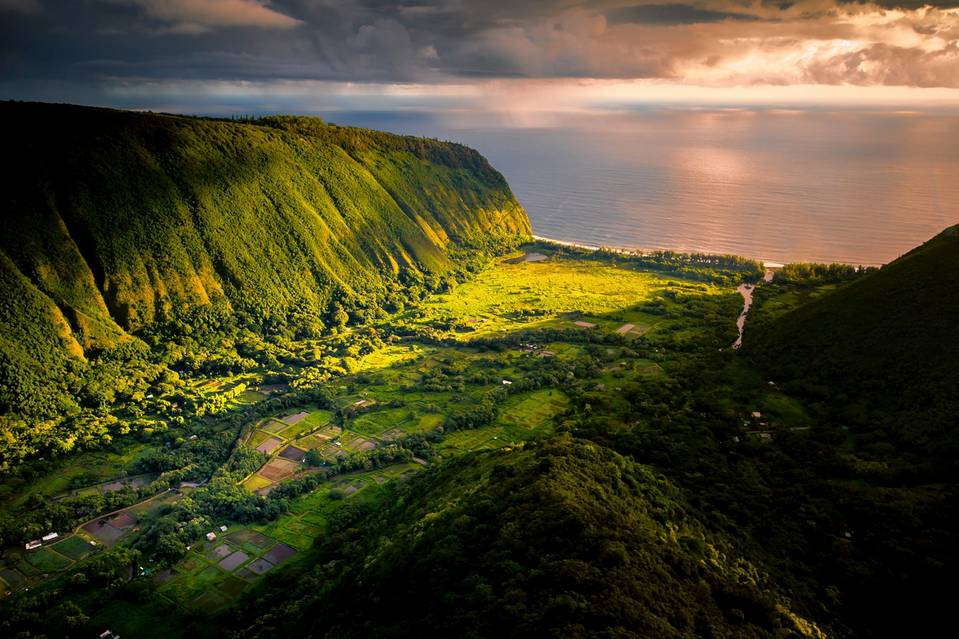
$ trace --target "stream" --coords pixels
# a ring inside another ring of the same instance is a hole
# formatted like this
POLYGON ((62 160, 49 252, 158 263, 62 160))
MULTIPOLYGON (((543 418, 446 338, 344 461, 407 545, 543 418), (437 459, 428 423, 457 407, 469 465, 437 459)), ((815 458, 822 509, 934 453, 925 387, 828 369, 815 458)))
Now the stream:
MULTIPOLYGON (((742 296, 744 300, 743 308, 737 319, 736 324, 738 331, 738 336, 732 346, 733 349, 737 349, 742 346, 744 330, 746 319, 752 303, 753 293, 757 285, 743 283, 736 289, 742 296)), ((774 270, 770 268, 766 268, 764 276, 763 283, 771 282, 774 276, 774 270)))

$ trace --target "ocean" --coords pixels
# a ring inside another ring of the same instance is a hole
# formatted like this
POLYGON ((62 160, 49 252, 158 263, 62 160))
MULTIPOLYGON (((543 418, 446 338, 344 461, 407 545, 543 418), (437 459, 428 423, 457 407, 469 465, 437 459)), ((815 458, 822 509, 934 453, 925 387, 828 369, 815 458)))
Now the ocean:
POLYGON ((959 115, 933 113, 755 110, 686 110, 652 109, 633 112, 597 112, 523 117, 521 121, 494 121, 465 114, 415 112, 381 113, 342 112, 322 114, 328 121, 457 141, 478 149, 502 172, 530 216, 536 235, 589 245, 737 254, 779 263, 807 261, 876 265, 888 262, 959 221, 959 115))

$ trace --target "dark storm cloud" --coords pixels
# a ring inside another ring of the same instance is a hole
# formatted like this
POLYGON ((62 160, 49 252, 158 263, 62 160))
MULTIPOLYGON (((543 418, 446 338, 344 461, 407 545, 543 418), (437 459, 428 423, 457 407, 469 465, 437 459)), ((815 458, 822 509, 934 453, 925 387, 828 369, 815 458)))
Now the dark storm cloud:
POLYGON ((69 96, 110 87, 193 80, 261 83, 280 80, 394 83, 444 83, 481 78, 652 78, 723 85, 829 83, 959 86, 959 12, 947 8, 959 5, 959 0, 932 0, 940 8, 916 9, 913 0, 841 3, 832 0, 581 0, 487 0, 55 0, 0 0, 0 97, 69 96))
POLYGON ((606 16, 610 24, 636 23, 654 25, 682 25, 721 22, 725 20, 744 21, 751 21, 758 20, 758 16, 741 13, 704 9, 684 4, 648 4, 616 8, 607 12, 606 16))
POLYGON ((885 9, 902 9, 913 10, 920 9, 926 6, 943 9, 954 8, 959 7, 959 0, 872 0, 868 3, 863 0, 839 0, 838 4, 843 5, 853 4, 863 6, 863 5, 872 4, 885 9))

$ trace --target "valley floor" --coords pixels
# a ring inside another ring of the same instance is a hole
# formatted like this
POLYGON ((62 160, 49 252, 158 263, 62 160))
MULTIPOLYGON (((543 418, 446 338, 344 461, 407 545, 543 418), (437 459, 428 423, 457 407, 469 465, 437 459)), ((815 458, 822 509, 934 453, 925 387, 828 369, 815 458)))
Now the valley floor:
MULTIPOLYGON (((218 415, 202 417, 204 428, 179 427, 162 435, 120 438, 109 447, 48 461, 0 489, 1 508, 11 514, 35 504, 68 504, 78 514, 85 499, 91 507, 54 541, 32 551, 8 545, 0 562, 0 591, 18 606, 29 610, 28 591, 75 604, 83 611, 76 622, 87 634, 109 628, 122 636, 170 637, 197 630, 259 587, 264 578, 296 569, 317 542, 332 534, 345 513, 385 498, 388 486, 477 451, 512 449, 569 429, 591 414, 630 415, 629 394, 643 388, 669 389, 675 374, 688 366, 691 352, 731 353, 742 303, 734 282, 646 269, 620 257, 586 257, 539 245, 502 259, 473 279, 376 324, 382 345, 347 354, 342 370, 307 386, 308 368, 284 378, 256 371, 189 381, 204 400, 221 395, 218 415), (99 583, 97 575, 114 571, 121 582, 142 584, 111 599, 70 583, 99 583), (223 457, 200 476, 192 470, 203 457, 176 457, 206 442, 222 442, 223 457), (184 547, 177 545, 189 528, 198 539, 184 547)), ((723 361, 730 385, 749 390, 730 394, 720 402, 738 426, 729 440, 760 445, 782 432, 808 431, 811 421, 803 406, 748 369, 723 361)), ((618 421, 610 429, 638 432, 667 406, 650 403, 629 421, 618 421)))

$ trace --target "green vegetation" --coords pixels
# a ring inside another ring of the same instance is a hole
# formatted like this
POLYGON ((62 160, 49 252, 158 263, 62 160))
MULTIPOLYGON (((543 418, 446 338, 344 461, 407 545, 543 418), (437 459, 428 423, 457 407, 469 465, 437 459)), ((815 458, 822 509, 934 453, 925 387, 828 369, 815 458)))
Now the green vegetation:
MULTIPOLYGON (((3 473, 0 477, 0 630, 11 637, 97 636, 105 628, 133 637, 411 636, 825 637, 932 636, 948 625, 952 592, 943 586, 959 566, 954 422, 959 233, 953 229, 879 271, 832 265, 788 265, 756 288, 741 351, 731 348, 742 303, 736 285, 761 279, 762 265, 737 257, 581 250, 536 242, 512 251, 529 227, 501 178, 480 156, 460 146, 329 126, 313 118, 271 118, 241 122, 11 104, 2 108, 22 122, 48 116, 8 192, 8 224, 20 234, 0 241, 3 473), (60 536, 28 551, 23 544, 54 531, 60 536)), ((21 146, 29 126, 9 133, 21 146)))
MULTIPOLYGON (((815 408, 820 420, 845 428, 856 443, 856 454, 867 460, 881 463, 888 478, 909 474, 913 482, 918 475, 927 481, 951 480, 959 447, 959 430, 943 427, 959 415, 959 368, 959 295, 959 227, 953 227, 894 262, 775 319, 757 324, 748 353, 772 380, 776 380, 789 394, 803 399, 815 408)), ((809 288, 808 277, 801 281, 809 288)))
POLYGON ((614 257, 604 261, 595 260, 564 259, 558 251, 554 258, 535 262, 512 259, 503 260, 498 267, 481 273, 477 278, 458 287, 455 291, 436 296, 420 308, 408 314, 413 324, 441 335, 457 335, 464 339, 526 328, 583 329, 573 323, 579 321, 605 328, 618 329, 628 323, 634 326, 626 335, 639 335, 667 318, 675 300, 714 295, 720 291, 719 285, 677 279, 614 257))
MULTIPOLYGON (((288 377, 283 395, 252 404, 237 401, 212 414, 207 412, 184 420, 184 426, 141 439, 125 464, 127 474, 151 472, 141 484, 104 495, 84 484, 77 493, 51 491, 28 518, 38 529, 55 512, 64 530, 98 518, 108 507, 95 497, 120 506, 159 495, 132 510, 137 531, 90 528, 97 537, 138 551, 144 576, 165 575, 150 590, 139 615, 170 615, 169 605, 208 616, 229 607, 261 575, 244 573, 266 552, 248 540, 227 541, 245 554, 238 566, 225 571, 218 557, 206 555, 205 533, 225 522, 231 532, 251 531, 307 554, 314 542, 389 496, 390 482, 473 450, 518 447, 554 433, 568 417, 570 409, 587 401, 601 383, 622 384, 634 378, 667 377, 656 344, 727 343, 734 337, 731 321, 737 311, 736 294, 713 284, 689 281, 669 282, 643 268, 555 257, 548 266, 516 278, 513 257, 478 275, 477 286, 457 286, 458 300, 448 294, 378 324, 376 330, 396 335, 366 353, 357 349, 354 363, 323 384, 311 379, 316 366, 299 367, 298 377, 288 377), (493 324, 509 326, 519 307, 532 308, 541 325, 520 324, 520 331, 476 336, 467 342, 429 327, 433 316, 450 303, 481 305, 489 301, 488 285, 500 281, 507 303, 483 311, 493 324), (544 290, 564 279, 582 290, 576 302, 597 325, 587 331, 569 321, 567 309, 545 294, 540 300, 524 297, 525 288, 544 290), (615 300, 581 289, 584 283, 599 287, 611 277, 622 290, 615 300), (647 320, 642 332, 618 332, 627 318, 638 323, 640 314, 647 320), (202 486, 164 492, 184 479, 206 481, 202 486), (308 451, 301 462, 289 451, 308 451)), ((188 382, 200 397, 258 385, 256 378, 248 373, 188 382)), ((316 342, 326 349, 348 352, 369 335, 355 330, 316 342)), ((24 536, 22 511, 11 511, 6 536, 15 540, 24 536)), ((94 592, 68 596, 96 619, 104 619, 104 610, 83 601, 94 592)), ((32 573, 26 577, 34 588, 59 588, 57 580, 32 573)), ((11 496, 23 503, 25 491, 36 491, 33 481, 11 486, 11 496)), ((14 625, 27 623, 28 600, 14 625)), ((187 403, 198 414, 204 402, 187 403)), ((272 394, 274 385, 259 383, 272 394)))
MULTIPOLYGON (((730 349, 741 299, 721 277, 686 279, 613 256, 585 259, 553 253, 545 260, 527 263, 512 255, 447 293, 437 294, 377 324, 378 346, 349 351, 369 336, 358 330, 315 342, 329 352, 354 353, 350 366, 318 382, 319 363, 291 369, 280 396, 189 419, 184 428, 138 440, 127 458, 127 474, 150 472, 149 483, 96 497, 134 504, 182 477, 209 481, 179 497, 171 491, 133 510, 139 532, 124 532, 110 553, 77 559, 68 569, 46 574, 19 556, 4 568, 18 589, 2 618, 16 629, 47 628, 32 618, 39 605, 77 605, 86 617, 113 625, 112 614, 134 614, 130 628, 162 627, 171 636, 210 631, 208 622, 244 637, 303 632, 324 636, 402 636, 435 628, 468 629, 478 636, 591 631, 630 636, 866 636, 895 627, 897 599, 933 623, 942 598, 931 588, 955 562, 950 522, 957 504, 935 484, 888 484, 889 468, 881 458, 859 453, 858 436, 826 420, 819 404, 791 391, 785 376, 772 385, 754 364, 762 336, 804 304, 824 302, 881 275, 852 272, 829 278, 793 277, 759 287, 743 356, 730 349), (123 549, 134 550, 143 576, 119 582, 107 596, 102 585, 64 586, 74 573, 123 549), (486 327, 464 332, 442 322, 467 308, 486 327), (296 552, 279 567, 266 557, 278 543, 296 552), (222 524, 229 528, 210 544, 204 534, 222 524), (882 601, 889 614, 876 614, 872 602, 882 601), (280 453, 307 450, 301 461, 280 453), (42 597, 23 597, 27 583, 42 597), (170 616, 185 620, 171 630, 170 616), (253 451, 271 441, 269 453, 253 451)), ((46 492, 58 502, 29 497, 45 480, 11 486, 10 503, 39 505, 36 516, 74 522, 104 511, 91 494, 46 492)), ((231 376, 199 382, 198 393, 222 393, 241 381, 231 376)), ((6 534, 17 539, 20 509, 6 534)))
MULTIPOLYGON (((177 372, 238 373, 266 364, 280 370, 277 347, 283 340, 315 338, 346 325, 362 325, 446 285, 483 264, 485 254, 500 251, 529 235, 529 223, 503 179, 478 153, 458 145, 332 126, 310 118, 270 118, 248 123, 37 104, 3 103, 4 136, 19 155, 3 195, 4 229, 0 250, 0 464, 38 453, 64 451, 108 443, 117 430, 107 414, 126 404, 136 414, 146 396, 162 391, 167 406, 176 402, 177 372), (231 352, 208 352, 221 336, 243 344, 231 352)), ((205 411, 224 410, 223 399, 250 400, 247 388, 234 388, 228 397, 210 401, 205 411)), ((164 419, 142 428, 167 427, 164 419)))
POLYGON ((649 470, 606 449, 565 436, 542 446, 464 456, 406 486, 394 488, 393 506, 365 516, 364 527, 346 527, 315 550, 317 558, 336 559, 312 570, 291 572, 269 582, 261 595, 270 605, 253 605, 246 617, 254 625, 240 636, 263 637, 299 632, 329 637, 459 635, 466 629, 476 636, 571 636, 587 630, 590 635, 679 637, 689 635, 755 637, 782 635, 815 636, 814 626, 784 606, 784 599, 756 568, 737 556, 727 540, 713 536, 688 511, 680 492, 649 470))

